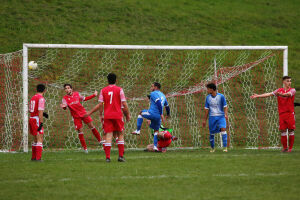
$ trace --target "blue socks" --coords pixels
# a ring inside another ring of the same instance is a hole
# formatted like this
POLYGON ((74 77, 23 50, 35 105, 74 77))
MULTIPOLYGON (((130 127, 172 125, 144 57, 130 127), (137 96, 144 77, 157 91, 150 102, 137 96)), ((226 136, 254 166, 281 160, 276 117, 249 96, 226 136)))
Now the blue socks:
POLYGON ((141 129, 141 128, 143 121, 143 117, 140 115, 138 115, 137 122, 137 131, 140 131, 141 129))
POLYGON ((158 141, 158 135, 157 137, 158 132, 154 132, 154 146, 157 147, 158 141))
POLYGON ((212 149, 214 149, 215 145, 215 143, 214 134, 210 134, 210 144, 212 149))

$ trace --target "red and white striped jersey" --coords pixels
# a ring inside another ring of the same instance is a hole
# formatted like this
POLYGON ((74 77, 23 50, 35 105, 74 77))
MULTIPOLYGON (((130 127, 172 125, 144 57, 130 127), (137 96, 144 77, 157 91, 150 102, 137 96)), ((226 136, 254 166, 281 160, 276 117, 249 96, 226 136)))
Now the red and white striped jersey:
POLYGON ((77 118, 82 117, 86 114, 86 111, 84 107, 82 106, 80 102, 83 101, 84 101, 85 97, 80 95, 78 92, 73 92, 72 95, 65 95, 62 100, 62 104, 67 105, 70 111, 73 118, 77 118))
POLYGON ((113 84, 103 88, 100 92, 99 98, 99 102, 103 102, 104 104, 104 119, 121 119, 123 118, 122 107, 122 102, 127 100, 126 99, 124 92, 122 88, 117 86, 113 84))

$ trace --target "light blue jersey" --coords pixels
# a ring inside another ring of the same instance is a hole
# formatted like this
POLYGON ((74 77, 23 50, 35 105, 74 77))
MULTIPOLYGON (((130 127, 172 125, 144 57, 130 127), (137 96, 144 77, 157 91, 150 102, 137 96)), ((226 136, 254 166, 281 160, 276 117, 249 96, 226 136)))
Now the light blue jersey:
POLYGON ((205 109, 209 109, 209 115, 210 117, 217 116, 225 116, 224 109, 224 107, 228 107, 227 106, 226 100, 223 94, 219 93, 217 93, 217 94, 214 98, 210 93, 206 98, 205 105, 205 109))
POLYGON ((149 113, 161 115, 163 114, 163 107, 168 106, 168 103, 164 94, 158 90, 156 90, 150 93, 150 107, 148 111, 149 113))

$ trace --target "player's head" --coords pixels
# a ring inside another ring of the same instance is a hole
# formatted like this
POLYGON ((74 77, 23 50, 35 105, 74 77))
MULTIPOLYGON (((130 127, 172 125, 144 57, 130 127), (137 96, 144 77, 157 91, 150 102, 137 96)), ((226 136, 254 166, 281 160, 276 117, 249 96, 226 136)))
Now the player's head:
POLYGON ((116 82, 117 77, 116 74, 112 73, 109 73, 107 77, 109 85, 110 84, 115 84, 116 82))
POLYGON ((38 84, 36 89, 38 93, 44 93, 46 88, 45 85, 41 84, 38 84))
POLYGON ((66 94, 71 95, 73 91, 72 85, 67 83, 68 84, 64 84, 64 89, 66 93, 66 94))
POLYGON ((152 83, 151 87, 151 91, 160 90, 161 86, 161 84, 157 82, 153 82, 155 83, 152 83))
POLYGON ((206 85, 207 89, 207 91, 210 95, 211 94, 216 91, 217 88, 215 84, 214 83, 210 83, 206 85))
POLYGON ((289 88, 290 86, 291 88, 291 77, 289 76, 284 76, 282 79, 284 86, 289 88))

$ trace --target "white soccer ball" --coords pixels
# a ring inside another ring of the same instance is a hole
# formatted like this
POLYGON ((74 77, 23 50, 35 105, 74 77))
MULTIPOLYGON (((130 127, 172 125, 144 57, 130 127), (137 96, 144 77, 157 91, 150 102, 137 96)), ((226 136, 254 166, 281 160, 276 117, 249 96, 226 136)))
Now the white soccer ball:
POLYGON ((28 68, 33 70, 37 69, 38 66, 36 62, 34 61, 30 61, 28 64, 28 68))

